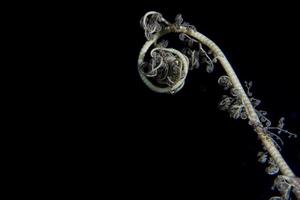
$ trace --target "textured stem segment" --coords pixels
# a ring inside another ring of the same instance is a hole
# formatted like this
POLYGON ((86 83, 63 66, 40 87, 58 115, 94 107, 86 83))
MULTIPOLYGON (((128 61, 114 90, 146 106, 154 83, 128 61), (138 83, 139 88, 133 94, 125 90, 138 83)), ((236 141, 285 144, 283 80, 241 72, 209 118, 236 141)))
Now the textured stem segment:
MULTIPOLYGON (((196 39, 200 43, 208 47, 216 58, 217 58, 227 74, 230 79, 232 83, 233 87, 239 91, 240 97, 245 106, 248 118, 251 124, 255 125, 254 129, 266 149, 274 160, 278 166, 282 174, 289 177, 295 177, 295 175, 285 161, 280 153, 275 146, 269 135, 265 133, 263 126, 257 114, 239 80, 231 65, 228 61, 226 57, 219 47, 212 41, 208 38, 202 34, 198 32, 183 26, 177 27, 173 25, 170 25, 160 32, 154 35, 153 39, 146 42, 142 49, 141 49, 138 61, 138 67, 143 63, 145 55, 148 50, 159 38, 168 33, 172 32, 179 33, 183 33, 196 39)), ((156 92, 166 92, 169 88, 163 88, 155 87, 141 72, 140 75, 145 84, 151 89, 156 92)), ((297 199, 300 200, 300 192, 295 192, 297 199)))
MULTIPOLYGON (((231 65, 225 56, 217 45, 205 36, 198 32, 193 31, 189 31, 185 34, 189 34, 195 38, 201 43, 209 47, 210 49, 220 62, 222 66, 226 72, 232 83, 234 88, 238 89, 240 93, 242 101, 245 105, 248 117, 252 124, 262 125, 256 112, 249 99, 238 78, 231 65)), ((286 176, 295 176, 294 174, 285 161, 278 150, 276 148, 270 137, 268 136, 260 126, 254 129, 257 133, 263 144, 266 148, 269 153, 278 165, 282 174, 286 176)))

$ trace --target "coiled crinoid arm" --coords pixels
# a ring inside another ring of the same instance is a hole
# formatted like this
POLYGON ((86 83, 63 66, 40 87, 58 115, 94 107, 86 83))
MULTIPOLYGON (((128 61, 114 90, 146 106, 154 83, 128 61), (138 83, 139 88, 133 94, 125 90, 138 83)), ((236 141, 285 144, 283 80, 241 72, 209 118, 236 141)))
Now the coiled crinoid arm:
MULTIPOLYGON (((234 99, 229 97, 224 98, 221 106, 226 107, 230 107, 231 117, 236 118, 248 119, 249 123, 257 134, 264 147, 271 157, 270 161, 273 174, 280 170, 283 178, 279 179, 288 183, 290 191, 293 191, 298 200, 300 200, 299 185, 299 180, 284 160, 275 144, 271 134, 269 134, 268 129, 261 120, 267 120, 263 115, 254 108, 259 104, 259 100, 253 98, 249 98, 250 94, 248 84, 246 93, 231 65, 219 47, 215 43, 205 36, 197 31, 195 27, 187 23, 183 22, 181 15, 177 15, 175 19, 175 23, 171 23, 165 19, 159 12, 152 11, 145 14, 140 21, 141 25, 145 32, 146 42, 140 51, 138 59, 138 70, 141 78, 146 85, 153 91, 161 93, 175 93, 182 89, 189 70, 199 67, 199 62, 207 64, 206 70, 210 73, 213 69, 213 63, 219 62, 225 71, 227 75, 222 77, 219 81, 226 89, 230 88, 234 99), (157 43, 160 38, 169 33, 178 33, 181 40, 187 40, 189 47, 193 46, 193 42, 199 45, 198 51, 188 48, 181 52, 172 48, 167 48, 165 43, 158 45, 157 43), (213 57, 211 58, 202 47, 208 48, 213 57), (151 61, 145 61, 146 53, 150 53, 151 61), (154 47, 151 51, 148 49, 154 47)), ((286 199, 282 195, 281 199, 286 199)))

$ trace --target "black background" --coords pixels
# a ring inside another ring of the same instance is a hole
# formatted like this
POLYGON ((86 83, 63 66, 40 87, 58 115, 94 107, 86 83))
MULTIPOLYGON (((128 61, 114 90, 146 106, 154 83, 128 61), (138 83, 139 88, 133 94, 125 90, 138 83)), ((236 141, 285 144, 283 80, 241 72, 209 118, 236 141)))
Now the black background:
MULTIPOLYGON (((207 74, 203 68, 189 73, 185 86, 181 91, 174 95, 157 94, 149 90, 139 78, 136 65, 139 52, 145 41, 143 30, 139 27, 139 20, 147 11, 154 10, 162 13, 165 18, 172 22, 178 12, 183 15, 184 20, 196 26, 197 30, 209 37, 222 49, 241 81, 254 81, 253 93, 255 97, 262 100, 261 109, 268 111, 271 121, 276 125, 278 119, 282 116, 286 117, 287 128, 292 132, 300 133, 299 86, 298 59, 299 31, 297 27, 299 16, 296 4, 271 2, 265 5, 258 2, 251 2, 184 1, 180 2, 170 1, 127 1, 108 4, 68 4, 61 9, 62 17, 55 18, 59 23, 52 25, 57 28, 51 33, 60 39, 61 43, 57 49, 57 55, 65 60, 58 64, 57 71, 63 84, 59 84, 59 96, 53 100, 63 105, 57 116, 56 122, 64 126, 60 140, 63 146, 67 145, 62 161, 66 163, 79 159, 77 172, 87 171, 88 177, 103 182, 111 198, 118 197, 135 199, 158 198, 207 199, 235 198, 240 199, 268 199, 272 193, 270 189, 274 178, 264 172, 265 167, 257 162, 256 154, 262 148, 255 134, 245 121, 230 119, 227 113, 218 110, 217 106, 223 92, 217 84, 218 77, 224 73, 219 67, 211 74, 207 74)), ((285 144, 282 154, 296 174, 300 175, 300 163, 299 138, 292 140, 284 137, 285 144)))

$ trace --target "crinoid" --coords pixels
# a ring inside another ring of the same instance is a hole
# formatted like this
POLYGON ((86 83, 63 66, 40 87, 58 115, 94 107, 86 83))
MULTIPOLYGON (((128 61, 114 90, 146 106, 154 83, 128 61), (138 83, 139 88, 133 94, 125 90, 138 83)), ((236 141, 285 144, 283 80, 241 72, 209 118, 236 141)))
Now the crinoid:
POLYGON ((258 153, 258 160, 262 163, 267 163, 266 172, 271 175, 279 174, 274 182, 274 187, 280 192, 281 196, 270 198, 274 200, 276 199, 287 200, 293 196, 289 194, 293 192, 295 197, 300 200, 300 184, 299 180, 283 158, 280 152, 283 142, 281 135, 286 134, 290 137, 296 137, 296 135, 284 129, 284 118, 281 118, 277 126, 272 126, 271 122, 267 117, 267 112, 257 108, 261 101, 255 98, 250 90, 252 86, 252 82, 245 82, 246 92, 231 65, 222 51, 215 43, 205 36, 197 31, 195 27, 185 22, 180 14, 175 17, 175 22, 172 23, 167 20, 158 12, 152 11, 145 14, 142 18, 140 22, 145 34, 147 40, 140 52, 138 60, 138 71, 143 82, 152 90, 159 93, 169 93, 174 94, 182 89, 189 71, 204 66, 207 72, 210 73, 215 69, 215 63, 223 67, 226 74, 222 76, 218 79, 218 83, 228 92, 222 98, 219 105, 220 109, 228 112, 231 118, 247 120, 249 124, 257 134, 263 146, 263 151, 258 153), (169 47, 166 40, 159 42, 160 38, 170 33, 177 33, 180 40, 186 43, 187 47, 180 51, 169 47), (150 59, 146 60, 148 54, 150 59))

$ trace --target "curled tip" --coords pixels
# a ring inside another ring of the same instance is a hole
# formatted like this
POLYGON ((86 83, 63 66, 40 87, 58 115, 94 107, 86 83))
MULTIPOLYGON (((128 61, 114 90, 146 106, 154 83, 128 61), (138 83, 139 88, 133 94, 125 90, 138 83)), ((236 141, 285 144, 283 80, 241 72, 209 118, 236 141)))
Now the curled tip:
POLYGON ((173 94, 179 91, 183 87, 188 70, 189 63, 187 59, 183 54, 178 51, 174 49, 161 47, 157 47, 152 50, 150 54, 152 58, 151 59, 150 63, 152 63, 150 71, 146 75, 143 70, 145 64, 139 68, 140 74, 146 85, 151 89, 157 92, 164 93, 168 93, 173 94), (151 76, 147 76, 151 72, 151 76))
POLYGON ((175 18, 175 26, 178 27, 183 23, 183 19, 181 14, 177 14, 175 18))
POLYGON ((144 29, 145 33, 145 36, 147 40, 151 40, 153 39, 153 35, 163 30, 163 29, 166 23, 167 24, 169 23, 163 18, 161 13, 154 11, 149 11, 151 12, 147 12, 141 19, 140 22, 140 26, 144 29))

